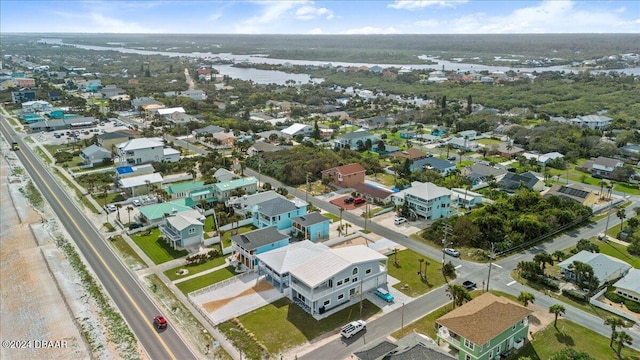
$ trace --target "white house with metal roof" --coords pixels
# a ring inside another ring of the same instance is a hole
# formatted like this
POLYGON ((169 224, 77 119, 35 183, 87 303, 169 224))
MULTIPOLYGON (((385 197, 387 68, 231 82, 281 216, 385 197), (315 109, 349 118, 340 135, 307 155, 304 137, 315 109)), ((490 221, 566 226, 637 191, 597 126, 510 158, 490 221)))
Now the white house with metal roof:
POLYGON ((304 124, 296 123, 282 130, 281 132, 286 135, 290 137, 294 137, 298 135, 300 135, 307 136, 311 134, 313 130, 312 126, 304 124))
POLYGON ((234 191, 237 192, 242 191, 244 196, 244 194, 253 194, 257 192, 257 179, 254 177, 246 177, 225 182, 215 183, 214 188, 215 198, 220 202, 225 202, 231 198, 234 191))
POLYGON ((104 164, 105 160, 110 161, 112 155, 110 151, 97 145, 94 144, 82 150, 80 154, 84 164, 92 167, 98 165, 104 164))
POLYGON ((616 288, 616 293, 619 295, 636 302, 640 302, 640 269, 631 268, 625 276, 612 285, 616 288))
POLYGON ((387 283, 388 258, 364 245, 353 246, 330 249, 315 255, 299 265, 289 270, 290 299, 317 319, 321 318, 359 300, 364 293, 375 289, 387 283))
POLYGON ((172 162, 176 162, 180 160, 180 152, 172 148, 165 148, 164 140, 161 138, 135 138, 116 145, 116 151, 120 164, 130 164, 134 165, 153 162, 160 162, 165 161, 172 162))
POLYGON ((136 196, 145 194, 149 193, 151 185, 160 186, 163 181, 163 176, 159 173, 151 173, 142 175, 123 178, 119 179, 117 183, 118 187, 124 190, 131 196, 136 196))
POLYGON ((428 219, 434 219, 445 218, 450 215, 450 210, 452 191, 446 188, 441 187, 429 182, 425 183, 414 181, 409 188, 400 191, 391 195, 394 205, 401 206, 407 201, 410 211, 417 217, 428 219))
POLYGON ((586 264, 592 267, 595 276, 598 280, 600 284, 611 281, 617 280, 627 274, 632 267, 627 263, 620 260, 601 253, 593 253, 583 250, 578 253, 565 260, 558 264, 560 268, 560 274, 570 280, 576 280, 576 275, 573 268, 573 263, 576 261, 586 264))

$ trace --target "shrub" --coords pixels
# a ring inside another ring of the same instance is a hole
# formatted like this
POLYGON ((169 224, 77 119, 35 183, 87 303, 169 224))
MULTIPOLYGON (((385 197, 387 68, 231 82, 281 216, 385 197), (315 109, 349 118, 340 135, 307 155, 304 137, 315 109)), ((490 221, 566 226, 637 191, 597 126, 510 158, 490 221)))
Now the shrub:
POLYGON ((563 289, 562 294, 567 297, 575 300, 581 302, 586 302, 589 300, 588 299, 587 295, 579 291, 563 289))
POLYGON ((631 311, 636 313, 640 313, 640 304, 634 301, 625 299, 624 302, 625 306, 631 311))
POLYGON ((552 278, 544 276, 537 276, 537 279, 534 280, 536 281, 543 285, 552 290, 557 291, 561 288, 558 281, 552 278))
POLYGON ((605 297, 609 300, 615 303, 622 303, 624 300, 621 296, 616 293, 612 291, 609 291, 605 293, 605 297))

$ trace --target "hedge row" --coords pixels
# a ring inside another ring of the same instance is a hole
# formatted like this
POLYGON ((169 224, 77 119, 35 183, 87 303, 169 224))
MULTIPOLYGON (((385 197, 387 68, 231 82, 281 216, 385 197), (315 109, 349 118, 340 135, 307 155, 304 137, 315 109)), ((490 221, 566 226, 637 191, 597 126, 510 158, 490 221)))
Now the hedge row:
POLYGON ((583 302, 587 302, 588 300, 588 296, 580 291, 563 289, 562 292, 563 295, 573 299, 577 301, 583 302))

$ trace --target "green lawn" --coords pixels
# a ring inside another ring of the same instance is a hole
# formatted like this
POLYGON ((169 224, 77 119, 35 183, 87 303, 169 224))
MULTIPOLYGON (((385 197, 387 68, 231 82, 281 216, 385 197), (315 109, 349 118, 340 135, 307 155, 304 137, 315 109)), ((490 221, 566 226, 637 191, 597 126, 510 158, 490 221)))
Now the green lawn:
POLYGON ((172 249, 165 241, 160 239, 160 230, 156 228, 149 231, 149 235, 144 235, 148 231, 143 231, 130 236, 133 240, 140 248, 155 264, 159 264, 185 256, 189 253, 184 250, 180 251, 172 249))
POLYGON ((220 256, 222 257, 217 257, 202 264, 189 266, 189 265, 175 267, 175 268, 165 271, 164 274, 172 281, 199 273, 203 271, 211 269, 225 264, 225 260, 227 256, 220 256), (188 269, 188 274, 184 275, 179 275, 175 273, 181 269, 188 269))
MULTIPOLYGON (((578 351, 585 352, 594 358, 600 360, 612 359, 617 359, 614 350, 609 347, 609 339, 587 328, 563 319, 559 319, 557 325, 557 329, 551 324, 546 328, 534 334, 534 339, 517 352, 517 357, 529 357, 533 360, 544 360, 549 359, 551 355, 565 348, 573 348, 578 351)), ((635 351, 625 347, 622 352, 622 359, 629 360, 640 358, 640 352, 635 351)))
POLYGON ((425 293, 444 284, 446 281, 441 271, 441 261, 431 259, 408 249, 397 252, 397 266, 394 262, 395 254, 389 255, 388 266, 388 274, 401 281, 393 287, 409 296, 416 297, 425 293), (420 266, 419 259, 425 259, 429 264, 427 267, 427 280, 424 282, 418 274, 418 271, 420 266))
POLYGON ((109 243, 118 250, 118 252, 127 264, 130 267, 135 269, 135 270, 148 267, 140 257, 127 242, 123 239, 121 235, 116 235, 112 237, 109 243))
POLYGON ((332 219, 333 222, 338 222, 340 219, 340 217, 331 213, 324 213, 323 215, 331 219, 332 219))
POLYGON ((308 341, 316 338, 324 333, 334 331, 348 322, 358 319, 366 319, 378 312, 379 308, 367 300, 363 300, 364 308, 361 315, 359 302, 355 301, 353 305, 322 320, 318 321, 288 299, 284 298, 250 313, 240 316, 239 320, 247 330, 254 334, 257 340, 266 346, 270 354, 275 355, 308 341))
POLYGON ((374 176, 367 176, 374 181, 378 182, 383 185, 391 187, 395 187, 395 176, 390 174, 382 173, 378 173, 374 176))
POLYGON ((218 270, 214 272, 203 275, 190 280, 184 281, 176 284, 177 287, 186 295, 196 290, 201 289, 208 286, 219 282, 232 277, 236 276, 235 269, 233 266, 230 266, 225 268, 218 270))
POLYGON ((619 183, 615 183, 613 190, 618 191, 626 193, 633 195, 639 195, 640 193, 640 189, 638 185, 633 184, 619 183))
POLYGON ((484 138, 482 139, 474 140, 478 143, 484 145, 488 145, 489 147, 492 145, 498 145, 503 141, 497 140, 499 139, 484 138))
POLYGON ((225 248, 231 246, 231 242, 230 237, 248 232, 256 229, 256 227, 252 225, 246 225, 248 226, 244 226, 237 229, 238 230, 237 235, 234 230, 225 231, 221 239, 222 244, 225 248))
POLYGON ((635 268, 640 268, 640 257, 635 256, 628 253, 626 246, 614 242, 608 241, 597 241, 593 240, 599 247, 601 253, 617 258, 629 264, 635 268))

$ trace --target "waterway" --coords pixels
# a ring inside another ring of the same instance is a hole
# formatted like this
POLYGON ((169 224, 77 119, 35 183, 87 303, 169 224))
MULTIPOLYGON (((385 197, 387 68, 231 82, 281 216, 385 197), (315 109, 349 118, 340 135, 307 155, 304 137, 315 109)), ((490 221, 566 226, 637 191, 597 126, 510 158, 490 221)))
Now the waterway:
MULTIPOLYGON (((371 67, 376 65, 385 68, 393 67, 398 68, 404 67, 418 70, 425 69, 467 71, 474 71, 505 72, 511 70, 518 72, 536 72, 551 71, 578 72, 582 70, 563 66, 537 67, 529 68, 473 64, 444 60, 426 55, 417 57, 426 62, 432 62, 436 64, 385 64, 363 63, 332 62, 308 60, 296 60, 268 58, 264 55, 241 55, 229 53, 222 53, 194 52, 189 53, 148 50, 120 47, 110 47, 64 43, 59 39, 44 39, 40 41, 53 45, 66 45, 88 50, 103 51, 115 51, 123 53, 146 55, 159 55, 171 57, 218 58, 232 61, 236 63, 242 62, 281 65, 287 63, 294 65, 309 65, 324 66, 330 64, 334 66, 364 66, 371 67)), ((234 78, 261 84, 274 84, 285 85, 289 81, 295 81, 298 85, 311 82, 321 83, 324 79, 312 78, 307 74, 292 74, 275 70, 263 70, 251 68, 238 68, 231 65, 213 65, 221 74, 234 78)), ((612 70, 623 74, 640 76, 640 67, 612 70)), ((610 72, 611 70, 591 70, 592 73, 605 72, 610 72)))

